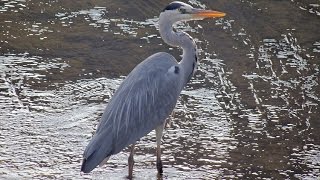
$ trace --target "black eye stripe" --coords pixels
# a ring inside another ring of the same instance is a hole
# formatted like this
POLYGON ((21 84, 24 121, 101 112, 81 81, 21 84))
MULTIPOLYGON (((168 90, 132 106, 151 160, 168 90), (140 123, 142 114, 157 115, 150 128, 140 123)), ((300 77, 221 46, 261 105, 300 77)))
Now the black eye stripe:
POLYGON ((169 10, 174 10, 179 8, 184 5, 181 5, 183 4, 178 3, 171 3, 162 11, 169 10))

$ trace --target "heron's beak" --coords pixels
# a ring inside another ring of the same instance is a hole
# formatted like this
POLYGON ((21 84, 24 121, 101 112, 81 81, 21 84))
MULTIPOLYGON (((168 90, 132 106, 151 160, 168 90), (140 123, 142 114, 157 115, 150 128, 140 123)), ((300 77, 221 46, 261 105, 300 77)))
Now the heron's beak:
POLYGON ((193 17, 197 19, 212 18, 219 17, 223 17, 227 14, 222 12, 210 10, 196 9, 194 9, 191 14, 192 14, 193 17))

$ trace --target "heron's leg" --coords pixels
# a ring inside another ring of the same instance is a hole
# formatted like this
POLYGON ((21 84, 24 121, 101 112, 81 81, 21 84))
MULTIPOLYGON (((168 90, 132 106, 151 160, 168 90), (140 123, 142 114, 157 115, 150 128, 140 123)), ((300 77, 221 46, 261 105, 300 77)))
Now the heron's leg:
POLYGON ((134 150, 135 144, 132 144, 130 148, 130 154, 128 160, 128 179, 132 179, 133 175, 133 170, 134 160, 133 156, 134 154, 134 150))
POLYGON ((173 110, 171 114, 167 119, 166 119, 164 127, 167 128, 171 127, 173 117, 174 117, 175 112, 173 110))
POLYGON ((156 148, 157 161, 156 163, 159 176, 160 175, 162 175, 163 171, 161 157, 161 141, 163 132, 164 124, 159 126, 154 130, 156 130, 156 134, 157 150, 156 148))

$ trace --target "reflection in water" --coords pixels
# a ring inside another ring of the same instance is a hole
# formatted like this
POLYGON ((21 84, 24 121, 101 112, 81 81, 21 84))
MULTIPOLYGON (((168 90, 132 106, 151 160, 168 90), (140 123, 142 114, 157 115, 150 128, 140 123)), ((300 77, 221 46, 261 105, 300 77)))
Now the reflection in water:
MULTIPOLYGON (((201 8, 210 7, 225 8, 230 15, 224 19, 194 23, 178 23, 175 28, 188 32, 196 39, 202 59, 195 76, 182 93, 163 138, 164 179, 213 179, 220 178, 243 179, 293 178, 304 179, 319 179, 320 167, 320 145, 318 120, 320 99, 319 84, 319 65, 320 39, 316 34, 318 21, 313 21, 313 26, 308 27, 309 34, 305 35, 297 21, 283 23, 285 28, 276 30, 264 28, 237 7, 243 8, 271 27, 276 27, 265 11, 279 13, 291 12, 308 13, 310 19, 319 17, 319 4, 315 2, 306 3, 300 0, 268 3, 245 0, 229 2, 227 8, 224 1, 202 3, 194 0, 188 2, 201 8), (285 12, 273 8, 286 8, 285 12), (265 32, 256 32, 262 28, 265 32)), ((0 2, 0 13, 4 20, 1 24, 0 69, 1 76, 0 87, 0 178, 19 179, 23 178, 88 179, 92 178, 103 179, 123 179, 127 172, 127 152, 122 152, 111 158, 107 166, 102 167, 87 175, 80 175, 79 171, 82 153, 92 134, 107 102, 124 78, 106 78, 98 73, 102 62, 93 60, 95 54, 103 54, 112 65, 120 62, 112 59, 112 51, 101 52, 96 49, 100 42, 86 37, 101 36, 104 41, 113 45, 114 39, 107 37, 117 37, 117 45, 129 50, 133 48, 124 39, 137 43, 141 54, 148 50, 169 51, 178 57, 180 51, 162 44, 156 31, 158 18, 149 11, 141 14, 147 14, 145 18, 116 16, 117 11, 128 12, 134 11, 118 1, 106 6, 104 1, 67 1, 61 9, 61 2, 55 1, 37 3, 21 0, 0 2), (88 73, 87 68, 96 70, 88 73)), ((148 136, 142 138, 137 148, 136 154, 135 174, 137 179, 154 179, 156 175, 155 162, 155 133, 151 132, 148 136)), ((157 13, 161 11, 155 6, 145 5, 157 13)), ((131 59, 133 54, 126 56, 122 53, 121 57, 131 59)), ((129 68, 119 64, 122 69, 129 68)))

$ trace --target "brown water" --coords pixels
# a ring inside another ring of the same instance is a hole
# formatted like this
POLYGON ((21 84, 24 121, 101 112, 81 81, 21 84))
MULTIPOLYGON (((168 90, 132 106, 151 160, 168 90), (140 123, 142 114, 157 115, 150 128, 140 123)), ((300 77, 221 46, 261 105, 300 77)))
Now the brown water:
MULTIPOLYGON (((320 54, 320 1, 316 0, 267 1, 263 0, 205 1, 189 0, 188 2, 197 7, 216 9, 227 13, 226 18, 178 24, 176 28, 186 31, 196 39, 200 52, 201 63, 195 76, 182 93, 171 121, 170 127, 166 128, 163 143, 164 179, 320 179, 320 108, 320 83, 319 78, 320 54)), ((182 51, 165 45, 161 40, 157 31, 158 14, 170 1, 156 1, 66 0, 1 0, 0 5, 0 149, 0 179, 124 179, 127 174, 127 150, 112 157, 106 166, 96 169, 88 175, 80 175, 80 170, 82 155, 84 149, 91 137, 107 102, 124 77, 140 62, 151 54, 161 51, 169 52, 178 58, 182 51)), ((141 138, 136 151, 134 173, 136 179, 157 179, 155 163, 155 133, 151 132, 148 136, 141 138)))

